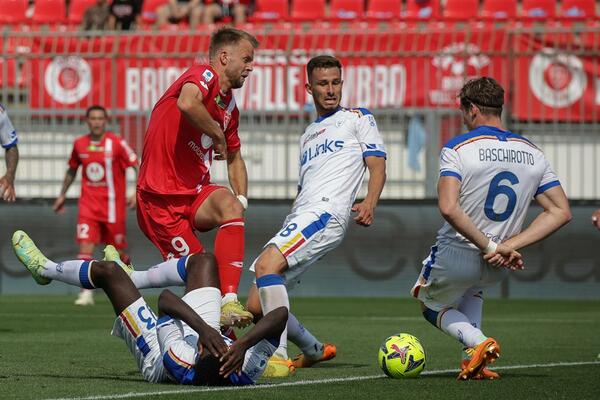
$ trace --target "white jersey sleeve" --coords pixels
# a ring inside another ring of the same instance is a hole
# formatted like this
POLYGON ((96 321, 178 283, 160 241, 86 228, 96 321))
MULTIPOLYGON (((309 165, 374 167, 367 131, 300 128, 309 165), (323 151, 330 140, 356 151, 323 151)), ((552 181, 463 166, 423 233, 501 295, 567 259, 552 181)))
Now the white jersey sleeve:
POLYGON ((555 186, 561 186, 557 175, 554 171, 546 158, 544 158, 545 165, 545 169, 538 188, 534 196, 536 196, 551 188, 555 186))
POLYGON ((360 115, 356 123, 356 135, 362 151, 363 158, 371 156, 382 157, 386 158, 387 154, 386 153, 384 144, 379 132, 377 126, 374 116, 367 109, 360 108, 358 109, 352 110, 360 115))
POLYGON ((0 104, 0 143, 3 148, 7 149, 16 145, 18 141, 16 132, 7 114, 5 109, 0 104))
POLYGON ((461 181, 463 176, 463 166, 460 158, 457 152, 453 149, 444 147, 441 152, 440 157, 440 176, 451 176, 455 177, 461 181))

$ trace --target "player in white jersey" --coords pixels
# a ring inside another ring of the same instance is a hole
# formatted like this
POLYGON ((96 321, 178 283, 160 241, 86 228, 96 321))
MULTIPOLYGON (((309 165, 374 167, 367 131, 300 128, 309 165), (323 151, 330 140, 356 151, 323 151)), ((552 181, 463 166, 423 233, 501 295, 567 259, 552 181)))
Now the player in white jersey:
POLYGON ((543 239, 568 222, 571 217, 568 201, 556 175, 544 155, 533 143, 521 136, 504 129, 501 120, 504 90, 494 79, 484 77, 468 81, 460 91, 459 98, 463 121, 470 131, 451 140, 442 149, 440 159, 440 176, 438 184, 439 209, 446 222, 438 232, 437 241, 424 261, 422 270, 412 290, 413 296, 420 300, 424 317, 432 324, 462 343, 465 348, 459 379, 498 379, 499 375, 485 367, 500 355, 500 345, 494 338, 485 336, 481 330, 483 288, 499 283, 511 269, 523 269, 522 255, 516 251, 543 239), (521 231, 524 219, 533 197, 544 210, 525 230, 521 231))
POLYGON ((16 131, 8 116, 6 111, 0 103, 0 144, 5 150, 5 155, 6 171, 5 175, 0 177, 0 198, 8 202, 14 202, 16 199, 16 195, 14 185, 14 181, 19 157, 18 146, 17 148, 18 139, 16 131))
POLYGON ((158 320, 128 275, 128 267, 123 264, 116 249, 112 246, 106 246, 104 261, 74 260, 55 263, 44 256, 25 232, 16 230, 12 239, 14 251, 20 261, 30 272, 38 284, 45 285, 54 280, 89 289, 102 288, 111 302, 117 317, 114 324, 112 334, 123 339, 136 360, 139 370, 147 381, 155 383, 171 380, 185 385, 247 385, 255 383, 267 366, 267 360, 277 347, 279 338, 287 322, 287 310, 282 306, 268 314, 239 340, 234 343, 219 333, 221 302, 218 271, 215 257, 208 253, 196 254, 163 262, 157 267, 174 268, 182 276, 186 287, 186 294, 181 299, 166 289, 161 294, 158 302, 159 316, 158 320))
MULTIPOLYGON (((281 229, 266 245, 251 267, 256 275, 256 283, 250 290, 247 307, 255 316, 260 315, 282 306, 289 308, 287 288, 291 288, 306 269, 341 243, 346 232, 352 210, 356 213, 355 222, 363 226, 370 226, 373 221, 374 211, 385 182, 385 148, 373 115, 366 109, 347 109, 340 107, 342 89, 341 64, 336 58, 329 56, 318 56, 308 61, 306 91, 312 95, 318 116, 315 122, 308 126, 300 139, 300 173, 297 198, 281 229), (367 195, 362 202, 354 203, 367 168, 370 174, 367 195)), ((309 367, 315 363, 333 358, 337 352, 334 345, 321 343, 299 323, 295 316, 289 314, 287 329, 282 335, 279 348, 269 364, 280 367, 273 376, 287 376, 299 367, 309 367), (287 337, 303 351, 293 361, 289 360, 287 353, 287 337)))

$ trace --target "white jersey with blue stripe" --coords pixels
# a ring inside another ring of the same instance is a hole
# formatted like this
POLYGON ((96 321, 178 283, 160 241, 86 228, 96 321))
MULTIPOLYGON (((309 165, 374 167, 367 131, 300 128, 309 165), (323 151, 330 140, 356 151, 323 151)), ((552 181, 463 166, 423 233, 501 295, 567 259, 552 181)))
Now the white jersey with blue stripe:
MULTIPOLYGON (((532 198, 555 186, 560 185, 557 177, 543 153, 530 141, 519 135, 490 126, 481 126, 469 132, 452 139, 442 149, 440 157, 440 176, 452 176, 461 181, 459 200, 461 207, 478 228, 488 237, 497 242, 501 242, 520 232, 532 198)), ((438 243, 454 244, 459 246, 476 248, 447 222, 438 232, 438 243)))
POLYGON ((0 105, 0 144, 3 148, 7 149, 16 145, 18 141, 17 136, 15 129, 2 105, 0 105))
POLYGON ((364 158, 371 156, 386 157, 386 151, 374 117, 366 108, 348 109, 339 107, 336 111, 319 118, 307 127, 300 139, 300 170, 298 194, 291 213, 300 213, 304 211, 328 212, 343 221, 347 221, 354 201, 361 186, 366 168, 364 158))

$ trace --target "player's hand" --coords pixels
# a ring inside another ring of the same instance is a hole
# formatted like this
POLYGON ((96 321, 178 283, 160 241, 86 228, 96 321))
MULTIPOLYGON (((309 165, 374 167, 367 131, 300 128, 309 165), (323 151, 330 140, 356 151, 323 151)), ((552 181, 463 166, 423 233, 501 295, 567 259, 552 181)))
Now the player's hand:
POLYGON ((134 210, 136 207, 137 202, 136 195, 137 194, 133 194, 127 198, 127 205, 130 209, 134 210))
POLYGON ((486 254, 483 257, 485 261, 492 265, 496 267, 502 267, 507 268, 513 270, 517 270, 524 269, 524 263, 522 259, 522 255, 518 252, 505 244, 500 243, 497 247, 495 252, 486 254))
POLYGON ((52 207, 54 212, 60 214, 64 214, 65 212, 64 206, 65 204, 66 196, 62 193, 55 201, 52 207))
POLYGON ((213 158, 216 160, 226 160, 227 158, 227 147, 226 145, 224 136, 216 140, 213 139, 213 158))
POLYGON ((13 182, 6 175, 0 178, 0 195, 4 201, 9 202, 14 202, 16 199, 16 194, 13 182))
POLYGON ((222 364, 220 368, 219 373, 225 377, 227 377, 233 373, 241 373, 242 368, 244 360, 246 348, 239 342, 234 342, 227 352, 220 358, 222 364))
POLYGON ((592 223, 596 228, 600 230, 600 209, 597 209, 592 215, 592 223))
POLYGON ((374 206, 370 203, 365 201, 361 201, 363 202, 358 203, 353 206, 351 210, 358 214, 354 217, 354 221, 359 225, 366 227, 370 226, 373 222, 374 216, 374 206))
POLYGON ((221 336, 219 332, 212 328, 208 327, 200 332, 198 341, 199 347, 204 347, 204 349, 217 358, 219 358, 227 352, 228 348, 226 344, 221 336))

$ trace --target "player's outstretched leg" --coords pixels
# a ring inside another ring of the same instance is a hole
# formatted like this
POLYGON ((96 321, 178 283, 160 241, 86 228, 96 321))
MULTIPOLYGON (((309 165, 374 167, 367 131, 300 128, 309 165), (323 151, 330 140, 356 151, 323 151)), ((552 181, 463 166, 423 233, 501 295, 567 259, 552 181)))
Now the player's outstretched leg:
POLYGON ((288 339, 299 347, 302 352, 294 357, 292 365, 296 368, 308 368, 319 362, 330 360, 336 356, 337 351, 336 346, 330 343, 322 343, 315 338, 297 319, 292 313, 289 313, 287 326, 288 332, 288 339))
POLYGON ((29 271, 36 282, 41 285, 48 285, 52 280, 44 276, 44 273, 47 268, 46 265, 49 261, 37 247, 28 235, 24 231, 18 230, 13 233, 12 240, 13 249, 17 257, 20 261, 29 271))

